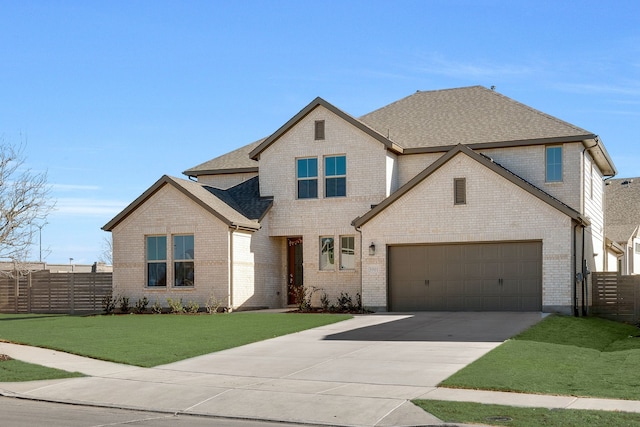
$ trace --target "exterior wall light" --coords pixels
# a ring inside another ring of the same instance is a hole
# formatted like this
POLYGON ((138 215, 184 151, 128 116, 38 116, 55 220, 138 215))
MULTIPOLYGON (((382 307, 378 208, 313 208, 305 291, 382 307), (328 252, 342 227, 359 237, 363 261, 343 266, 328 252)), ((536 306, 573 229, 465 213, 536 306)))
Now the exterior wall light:
POLYGON ((374 257, 376 248, 374 243, 372 242, 369 247, 369 255, 374 257))

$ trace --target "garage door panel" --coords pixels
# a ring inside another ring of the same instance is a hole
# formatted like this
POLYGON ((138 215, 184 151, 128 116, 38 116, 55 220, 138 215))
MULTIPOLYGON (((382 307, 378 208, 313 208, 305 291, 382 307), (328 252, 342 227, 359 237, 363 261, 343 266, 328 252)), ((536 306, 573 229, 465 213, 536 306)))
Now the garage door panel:
POLYGON ((390 309, 396 311, 439 310, 472 311, 483 310, 527 310, 540 311, 542 303, 542 242, 500 242, 498 243, 427 245, 391 247, 389 251, 389 297, 390 309))

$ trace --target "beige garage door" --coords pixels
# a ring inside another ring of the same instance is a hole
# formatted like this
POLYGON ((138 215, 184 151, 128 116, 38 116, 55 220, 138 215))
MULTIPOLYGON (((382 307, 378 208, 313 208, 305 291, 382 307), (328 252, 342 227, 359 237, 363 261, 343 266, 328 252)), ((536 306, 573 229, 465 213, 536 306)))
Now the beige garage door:
POLYGON ((542 242, 501 242, 497 243, 395 246, 389 247, 389 278, 388 283, 389 307, 390 311, 540 311, 542 304, 542 242))

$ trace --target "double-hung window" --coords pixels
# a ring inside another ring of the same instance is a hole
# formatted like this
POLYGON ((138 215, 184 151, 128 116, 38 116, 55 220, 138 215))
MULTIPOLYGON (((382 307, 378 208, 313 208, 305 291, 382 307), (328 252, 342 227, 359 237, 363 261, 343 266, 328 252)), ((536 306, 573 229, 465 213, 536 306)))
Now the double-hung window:
POLYGON ((147 287, 166 287, 167 256, 167 240, 166 236, 146 236, 147 272, 147 287))
POLYGON ((334 245, 334 237, 320 237, 320 252, 319 269, 321 270, 330 271, 335 270, 334 245))
POLYGON ((341 247, 340 248, 340 270, 355 270, 355 240, 354 236, 340 236, 341 247))
POLYGON ((547 146, 546 149, 546 176, 545 178, 546 182, 561 182, 563 178, 562 157, 562 146, 547 146))
POLYGON ((318 198, 318 162, 317 158, 303 158, 297 160, 297 199, 318 198))
POLYGON ((174 251, 173 255, 174 261, 174 286, 179 287, 194 287, 194 235, 177 235, 173 237, 174 251))
POLYGON ((341 197, 346 196, 346 156, 342 155, 343 156, 331 156, 325 157, 325 197, 341 197))

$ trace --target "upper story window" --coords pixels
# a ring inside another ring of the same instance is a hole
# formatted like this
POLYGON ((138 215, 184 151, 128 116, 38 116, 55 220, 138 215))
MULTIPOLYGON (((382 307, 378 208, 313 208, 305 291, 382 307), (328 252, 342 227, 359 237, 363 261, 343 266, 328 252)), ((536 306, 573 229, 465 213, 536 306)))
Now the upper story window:
POLYGON ((323 120, 316 120, 314 126, 314 139, 317 140, 324 140, 325 138, 325 121, 323 120))
POLYGON ((297 160, 297 195, 298 199, 314 198, 318 198, 318 162, 317 158, 304 158, 297 160))
POLYGON ((146 250, 147 272, 147 287, 166 287, 167 253, 167 240, 166 236, 146 236, 146 250))
POLYGON ((454 178, 454 205, 461 205, 466 204, 466 178, 454 178))
POLYGON ((325 197, 337 197, 346 196, 346 156, 342 155, 343 156, 335 156, 325 157, 325 197))
POLYGON ((194 235, 177 235, 173 236, 174 250, 173 259, 174 257, 174 283, 176 287, 194 287, 194 235))
POLYGON ((563 179, 563 169, 562 165, 563 161, 562 156, 562 146, 547 146, 546 149, 546 176, 545 178, 546 182, 561 182, 563 179))

